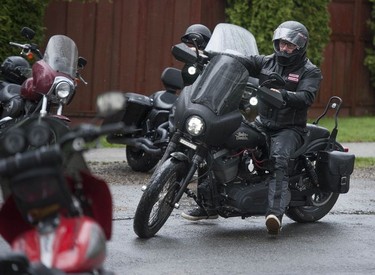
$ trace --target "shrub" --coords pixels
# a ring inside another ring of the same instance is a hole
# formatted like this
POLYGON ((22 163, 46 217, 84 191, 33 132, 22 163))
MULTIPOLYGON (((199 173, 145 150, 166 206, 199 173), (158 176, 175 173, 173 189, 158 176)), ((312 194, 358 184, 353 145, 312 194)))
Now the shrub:
MULTIPOLYGON (((365 66, 369 69, 371 82, 373 87, 375 87, 375 48, 374 50, 375 44, 375 36, 373 36, 372 39, 372 47, 366 49, 366 58, 365 56, 364 62, 365 66)), ((375 34, 375 0, 368 0, 372 3, 371 18, 367 23, 374 34, 375 34)))
POLYGON ((313 0, 309 1, 299 0, 287 0, 283 1, 275 0, 270 0, 266 1, 260 0, 228 0, 228 5, 226 11, 229 22, 239 25, 251 31, 256 38, 260 54, 271 54, 273 51, 273 45, 272 40, 273 32, 278 25, 283 22, 289 20, 293 20, 298 21, 305 25, 309 31, 310 41, 314 41, 308 46, 308 58, 319 67, 323 60, 323 51, 326 45, 329 41, 330 28, 329 27, 329 15, 328 8, 329 0, 313 0))
POLYGON ((22 43, 29 42, 20 34, 20 30, 25 26, 32 28, 36 33, 33 43, 40 45, 43 40, 43 31, 44 33, 43 21, 45 9, 47 7, 49 0, 26 0, 22 1, 6 0, 1 0, 2 2, 0 12, 0 61, 4 60, 8 56, 13 55, 17 55, 20 53, 20 49, 9 45, 10 41, 22 43))

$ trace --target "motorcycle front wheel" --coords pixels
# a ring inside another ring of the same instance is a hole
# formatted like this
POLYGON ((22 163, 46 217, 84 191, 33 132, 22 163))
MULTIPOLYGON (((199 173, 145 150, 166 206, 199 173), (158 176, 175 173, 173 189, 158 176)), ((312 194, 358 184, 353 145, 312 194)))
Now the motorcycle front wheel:
POLYGON ((159 160, 160 159, 147 153, 144 150, 133 147, 134 146, 127 145, 126 148, 126 157, 128 164, 131 168, 133 171, 140 172, 147 172, 153 168, 155 167, 159 160))
POLYGON ((149 238, 154 236, 158 232, 168 219, 174 207, 172 203, 180 187, 179 183, 186 174, 186 167, 184 163, 173 159, 167 159, 154 173, 150 181, 141 198, 135 213, 133 228, 135 233, 141 238, 149 238))

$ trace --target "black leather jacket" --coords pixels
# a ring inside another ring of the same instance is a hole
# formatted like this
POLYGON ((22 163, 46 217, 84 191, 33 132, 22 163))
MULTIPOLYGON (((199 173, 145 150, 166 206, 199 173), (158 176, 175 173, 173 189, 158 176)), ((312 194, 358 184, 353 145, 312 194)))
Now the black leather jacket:
MULTIPOLYGON (((280 90, 285 101, 286 105, 280 109, 277 109, 260 100, 258 104, 258 111, 259 115, 257 118, 258 122, 260 120, 263 126, 272 130, 284 128, 306 128, 307 114, 308 109, 313 103, 320 86, 322 75, 320 70, 305 57, 299 64, 292 67, 284 67, 279 65, 274 54, 267 56, 260 55, 248 57, 244 65, 246 66, 251 76, 259 78, 259 84, 263 83, 271 72, 276 72, 282 76, 287 84, 280 90)), ((268 87, 271 88, 280 88, 278 87, 268 87)))

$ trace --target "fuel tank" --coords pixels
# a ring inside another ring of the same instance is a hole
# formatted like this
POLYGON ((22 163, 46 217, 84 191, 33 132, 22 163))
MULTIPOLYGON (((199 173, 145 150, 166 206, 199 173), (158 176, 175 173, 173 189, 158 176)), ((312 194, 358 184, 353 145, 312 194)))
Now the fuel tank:
POLYGON ((266 145, 266 139, 264 135, 258 130, 254 127, 244 122, 241 122, 241 124, 239 128, 234 132, 232 134, 228 139, 226 142, 225 147, 229 149, 252 148, 258 147, 262 147, 266 145))
POLYGON ((40 233, 34 229, 26 232, 17 238, 12 244, 14 251, 25 253, 31 262, 41 262, 48 267, 53 267, 68 273, 77 272, 89 272, 93 270, 101 268, 105 259, 106 253, 106 240, 103 232, 100 226, 94 221, 87 217, 81 217, 67 218, 61 217, 60 223, 52 232, 40 233))

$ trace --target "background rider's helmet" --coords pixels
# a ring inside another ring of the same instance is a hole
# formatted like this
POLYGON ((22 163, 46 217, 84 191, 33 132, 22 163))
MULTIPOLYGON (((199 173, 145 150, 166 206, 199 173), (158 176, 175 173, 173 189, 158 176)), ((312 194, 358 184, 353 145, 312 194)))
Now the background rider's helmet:
POLYGON ((274 49, 277 59, 278 63, 283 66, 291 66, 296 65, 301 61, 305 60, 306 56, 306 51, 308 44, 309 36, 307 28, 302 24, 296 21, 286 21, 278 26, 274 33, 273 37, 274 49), (291 53, 281 52, 279 46, 279 40, 284 40, 290 42, 298 47, 291 53))
POLYGON ((193 39, 197 39, 196 41, 198 42, 198 47, 200 50, 204 50, 211 37, 211 31, 205 26, 201 24, 193 24, 187 28, 185 33, 181 38, 182 43, 192 44, 193 39), (202 38, 203 36, 203 40, 199 39, 198 40, 196 34, 199 34, 202 38))
POLYGON ((21 85, 31 74, 31 69, 30 65, 23 57, 17 56, 10 56, 5 59, 0 68, 1 74, 3 76, 4 80, 12 83, 21 85))

